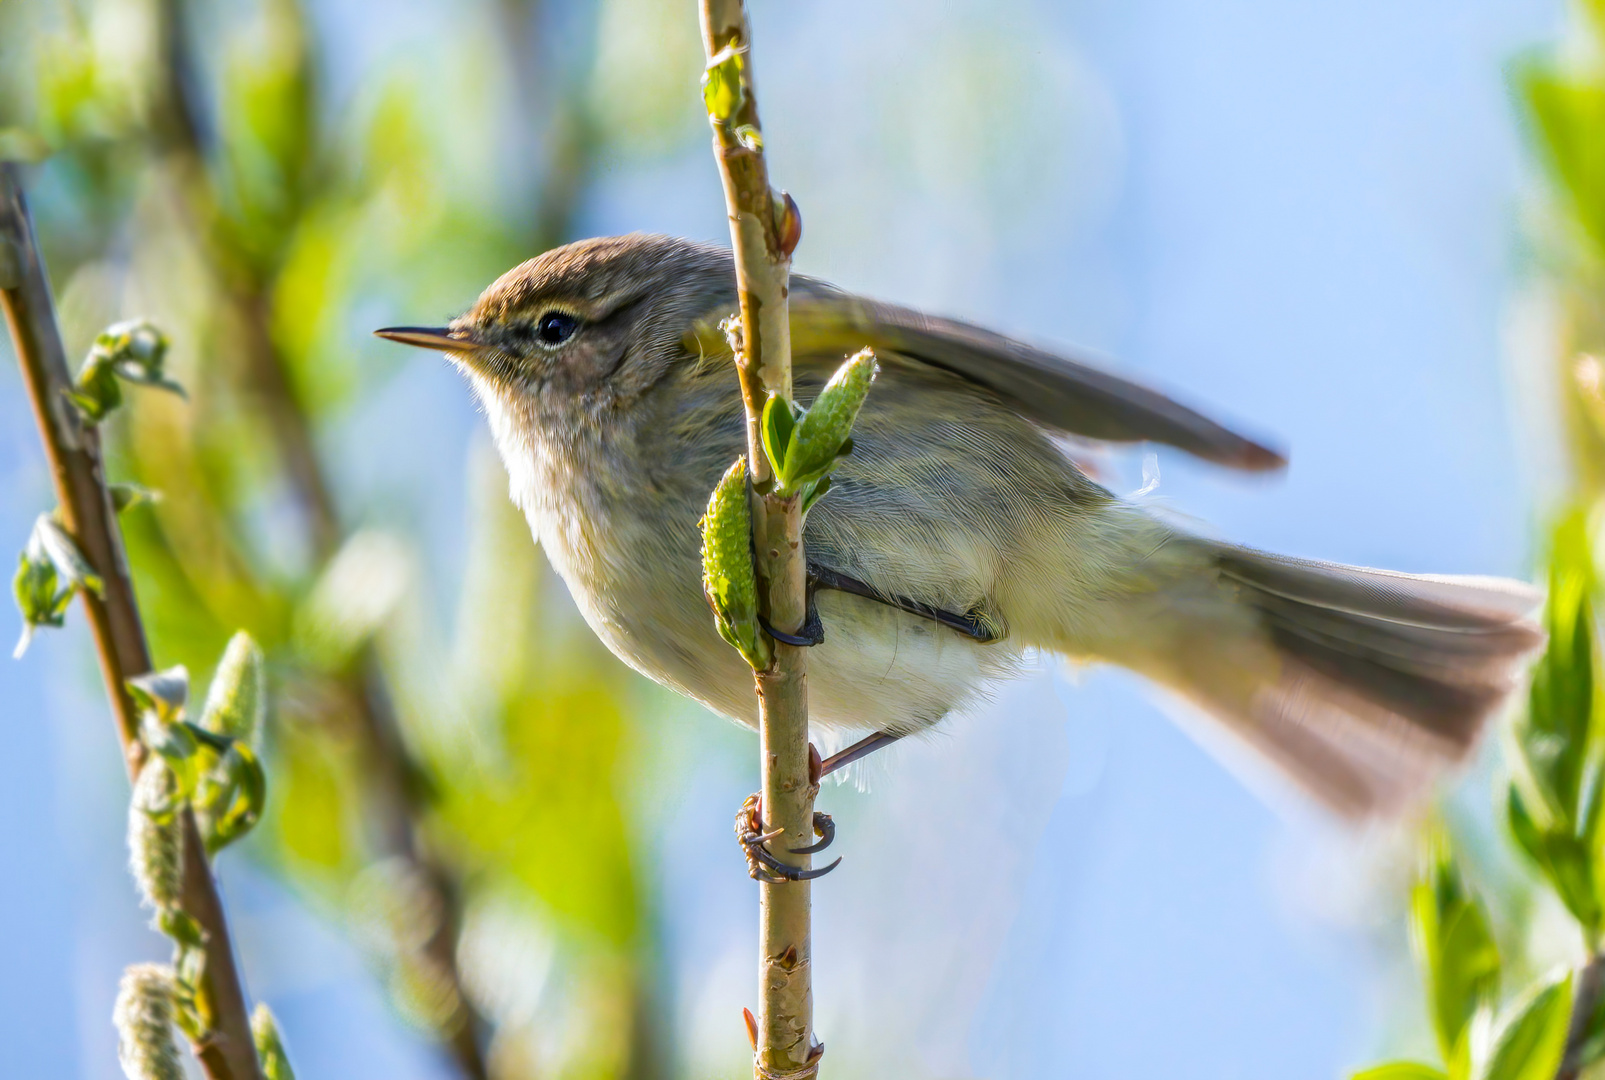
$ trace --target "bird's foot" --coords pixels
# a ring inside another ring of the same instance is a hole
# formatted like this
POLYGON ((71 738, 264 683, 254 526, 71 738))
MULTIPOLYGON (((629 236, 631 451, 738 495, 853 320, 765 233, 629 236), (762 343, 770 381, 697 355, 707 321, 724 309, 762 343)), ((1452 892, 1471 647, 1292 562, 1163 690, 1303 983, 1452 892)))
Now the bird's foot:
POLYGON ((779 642, 798 647, 810 647, 822 644, 825 639, 824 628, 810 589, 805 622, 796 634, 780 631, 773 627, 762 614, 758 615, 759 624, 770 637, 779 642))
MULTIPOLYGON (((761 795, 753 794, 744 801, 735 818, 735 833, 749 865, 749 877, 768 884, 813 880, 833 870, 842 861, 839 857, 827 866, 816 869, 805 869, 782 862, 767 849, 766 844, 782 835, 782 830, 765 831, 763 823, 761 795)), ((813 818, 813 832, 822 839, 814 845, 789 850, 793 854, 803 855, 817 853, 827 848, 834 839, 835 827, 830 815, 815 811, 813 818)))

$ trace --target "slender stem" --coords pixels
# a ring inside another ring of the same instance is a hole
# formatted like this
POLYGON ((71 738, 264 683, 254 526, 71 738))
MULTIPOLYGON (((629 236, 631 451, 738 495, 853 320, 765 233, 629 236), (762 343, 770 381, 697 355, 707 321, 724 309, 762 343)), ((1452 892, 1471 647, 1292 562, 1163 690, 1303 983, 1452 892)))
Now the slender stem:
MULTIPOLYGON (((138 711, 127 689, 126 679, 151 671, 152 664, 115 515, 106 484, 98 430, 84 425, 64 395, 71 382, 51 292, 16 167, 0 164, 0 297, 51 472, 63 525, 104 582, 104 599, 81 592, 130 777, 136 776, 148 752, 138 738, 138 711)), ((180 819, 185 854, 182 908, 201 926, 205 937, 205 960, 202 991, 212 1011, 213 1031, 194 1051, 211 1080, 260 1080, 261 1074, 251 1038, 248 1013, 220 895, 194 817, 187 808, 180 819)))
MULTIPOLYGON (((789 632, 799 631, 806 620, 806 571, 798 499, 774 496, 770 466, 761 445, 759 419, 769 396, 792 399, 788 305, 790 254, 779 235, 761 140, 753 85, 749 26, 742 0, 701 0, 703 42, 709 60, 728 47, 740 53, 743 97, 735 117, 715 125, 714 150, 724 188, 735 261, 742 330, 737 366, 746 410, 749 472, 753 480, 755 552, 761 607, 772 625, 789 632)), ((760 885, 760 1000, 755 1076, 812 1076, 819 1066, 812 1039, 810 887, 805 881, 760 885)), ((788 852, 811 844, 813 803, 817 788, 810 776, 805 650, 776 642, 773 665, 757 675, 764 829, 783 831, 771 849, 783 861, 806 867, 809 859, 788 852)))

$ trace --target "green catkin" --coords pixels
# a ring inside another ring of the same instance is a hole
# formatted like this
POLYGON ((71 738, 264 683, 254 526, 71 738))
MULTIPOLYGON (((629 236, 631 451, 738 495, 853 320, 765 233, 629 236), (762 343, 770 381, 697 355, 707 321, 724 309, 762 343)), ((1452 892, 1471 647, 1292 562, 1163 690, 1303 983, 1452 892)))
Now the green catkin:
POLYGON ((113 1021, 118 1033, 118 1056, 125 1075, 131 1080, 186 1080, 174 1034, 176 982, 172 969, 164 965, 145 963, 130 966, 123 975, 113 1012, 113 1021))
POLYGON ((160 755, 152 754, 146 761, 135 784, 129 810, 128 839, 131 871, 146 905, 160 912, 178 907, 181 898, 183 869, 182 843, 174 810, 177 784, 170 766, 160 755))
POLYGON ((739 650, 755 669, 768 668, 769 648, 758 624, 757 585, 751 551, 751 521, 747 493, 745 458, 738 458, 716 485, 700 523, 703 539, 704 591, 715 612, 720 634, 739 650))

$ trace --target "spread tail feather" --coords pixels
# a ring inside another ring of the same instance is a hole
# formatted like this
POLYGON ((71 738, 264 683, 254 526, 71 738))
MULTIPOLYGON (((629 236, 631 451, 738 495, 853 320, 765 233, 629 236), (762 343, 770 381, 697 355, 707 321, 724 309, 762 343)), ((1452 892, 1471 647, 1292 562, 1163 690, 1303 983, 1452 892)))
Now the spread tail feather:
POLYGON ((1499 579, 1416 576, 1278 557, 1244 549, 1200 542, 1208 570, 1163 593, 1159 633, 1134 659, 1120 658, 1188 698, 1219 722, 1218 732, 1230 735, 1338 813, 1354 819, 1399 812, 1423 796, 1436 774, 1468 758, 1490 716, 1498 710, 1517 683, 1524 660, 1544 642, 1542 632, 1526 617, 1538 600, 1528 587, 1499 579))

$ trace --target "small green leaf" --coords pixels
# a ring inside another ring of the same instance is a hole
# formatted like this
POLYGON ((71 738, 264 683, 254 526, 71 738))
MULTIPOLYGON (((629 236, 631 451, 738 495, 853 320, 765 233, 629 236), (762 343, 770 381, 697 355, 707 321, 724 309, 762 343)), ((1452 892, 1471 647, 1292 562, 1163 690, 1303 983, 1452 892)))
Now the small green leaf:
POLYGON ((804 519, 813 505, 829 491, 834 484, 831 476, 827 475, 817 480, 803 485, 800 512, 804 519))
POLYGON ((796 423, 795 405, 777 395, 771 395, 765 404, 761 417, 761 432, 763 445, 774 475, 784 485, 787 474, 787 453, 796 423))
POLYGON ((118 483, 109 485, 109 492, 115 512, 120 514, 131 508, 160 501, 161 496, 159 492, 136 483, 118 483))
POLYGON ((718 53, 709 61, 702 78, 702 92, 707 112, 712 120, 721 124, 726 123, 735 116, 742 106, 745 96, 741 82, 742 54, 733 47, 727 47, 718 53))
POLYGON ((52 514, 41 514, 37 520, 30 542, 30 551, 36 550, 43 553, 54 565, 58 574, 68 588, 82 588, 99 596, 104 597, 104 581, 80 551, 76 543, 52 514))
POLYGON ((1413 938, 1427 976, 1430 1015, 1444 1061, 1452 1061, 1477 1010, 1497 997, 1500 969, 1500 958, 1485 914, 1473 894, 1467 889, 1446 840, 1439 838, 1432 844, 1424 877, 1414 888, 1411 905, 1413 938))
MULTIPOLYGON (((1605 152, 1601 148, 1600 130, 1605 129, 1605 81, 1592 71, 1530 61, 1518 68, 1516 80, 1526 102, 1551 181, 1558 188, 1575 227, 1598 254, 1605 254, 1605 212, 1597 193, 1605 189, 1605 152)), ((1589 2, 1597 26, 1601 20, 1599 0, 1589 2)))
POLYGON ((31 641, 35 630, 41 626, 61 627, 65 620, 65 613, 73 595, 73 590, 63 587, 54 565, 48 558, 32 556, 26 549, 19 559, 19 567, 13 582, 14 595, 24 623, 22 632, 13 652, 13 659, 21 658, 31 641))
POLYGON ((179 719, 187 702, 189 689, 189 678, 187 668, 181 664, 161 671, 154 671, 127 679, 126 684, 137 705, 143 710, 152 713, 164 724, 170 724, 179 719))
POLYGON ((1483 1068, 1478 1072, 1478 1080, 1553 1080, 1563 1057, 1570 1018, 1572 995, 1572 978, 1569 973, 1530 993, 1507 1008, 1498 1022, 1492 1046, 1483 1068))
POLYGON ((265 1003, 258 1003, 252 1015, 250 1024, 255 1047, 265 1080, 294 1080, 294 1075, 280 1037, 275 1017, 265 1003))
POLYGON ((80 411, 89 424, 97 424, 118 407, 123 401, 120 385, 112 368, 106 364, 93 365, 86 363, 72 388, 66 391, 67 397, 80 411))
POLYGON ((1519 848, 1541 869, 1547 873, 1548 854, 1544 834, 1528 810, 1519 785, 1514 783, 1508 789, 1506 806, 1508 823, 1514 840, 1519 848))
POLYGON ((1579 515, 1572 515, 1556 532, 1546 615, 1549 645, 1533 670, 1527 713, 1515 726, 1522 778, 1534 799, 1529 806, 1545 829, 1575 831, 1578 825, 1588 738, 1593 708, 1593 640, 1590 596, 1593 586, 1593 572, 1579 515))
POLYGON ((208 852, 215 853, 247 833, 258 821, 265 805, 266 791, 265 774, 257 757, 245 743, 231 739, 230 744, 199 786, 196 798, 197 810, 203 820, 208 852))
POLYGON ((1425 1064, 1401 1061, 1379 1065, 1356 1072, 1351 1075, 1351 1080, 1448 1080, 1447 1076, 1441 1069, 1425 1064))
POLYGON ((209 999, 197 989, 203 985, 206 966, 206 951, 204 947, 204 935, 198 923, 182 913, 174 913, 178 916, 167 926, 161 928, 178 944, 173 961, 178 987, 176 1023, 193 1042, 201 1042, 207 1039, 213 1028, 209 999), (183 936, 193 927, 194 941, 188 940, 183 936))
POLYGON ((54 150, 49 141, 35 131, 13 126, 0 128, 0 161, 36 164, 50 157, 54 150))
POLYGON ((155 921, 157 929, 182 946, 198 949, 205 944, 205 932, 197 921, 179 908, 174 907, 164 909, 159 912, 155 921))
POLYGON ((1596 881, 1596 867, 1585 842, 1570 833, 1543 828, 1528 808, 1527 800, 1519 783, 1512 783, 1507 794, 1508 823, 1517 845, 1531 859, 1568 910, 1590 934, 1596 933, 1605 917, 1601 908, 1596 881))
POLYGON ((740 651, 755 670, 766 670, 771 658, 769 641, 758 622, 757 585, 751 550, 751 525, 745 458, 738 458, 716 485, 701 522, 705 594, 715 614, 716 624, 722 637, 740 651))

